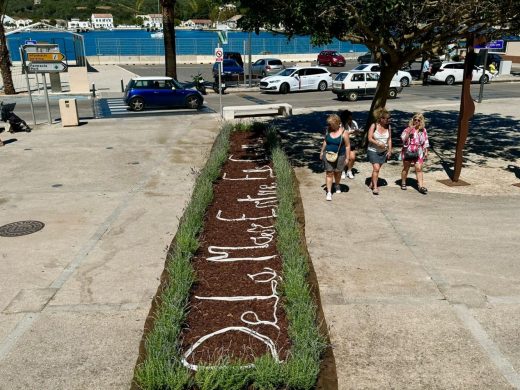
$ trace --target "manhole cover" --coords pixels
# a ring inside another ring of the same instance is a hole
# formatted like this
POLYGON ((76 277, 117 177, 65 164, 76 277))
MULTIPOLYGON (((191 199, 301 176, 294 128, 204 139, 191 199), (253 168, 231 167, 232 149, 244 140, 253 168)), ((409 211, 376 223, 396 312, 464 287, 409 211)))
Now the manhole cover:
POLYGON ((30 220, 28 221, 21 221, 15 222, 1 226, 0 227, 0 236, 7 237, 13 237, 26 235, 34 233, 42 229, 46 225, 39 221, 34 221, 30 220))

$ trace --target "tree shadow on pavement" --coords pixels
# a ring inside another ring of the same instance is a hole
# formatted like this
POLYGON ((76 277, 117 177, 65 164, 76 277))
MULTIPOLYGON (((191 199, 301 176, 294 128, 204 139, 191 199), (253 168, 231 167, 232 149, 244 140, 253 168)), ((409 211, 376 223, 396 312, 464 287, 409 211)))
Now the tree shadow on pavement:
MULTIPOLYGON (((512 117, 495 114, 476 114, 470 122, 469 133, 464 150, 464 157, 463 164, 473 164, 485 167, 487 159, 499 159, 508 162, 508 167, 503 169, 513 172, 519 177, 519 167, 509 164, 520 157, 520 121, 512 117)), ((319 158, 319 153, 326 129, 326 117, 338 111, 323 111, 296 115, 277 119, 273 121, 279 130, 284 148, 293 166, 309 168, 312 172, 323 172, 322 164, 319 158)), ((450 178, 452 172, 457 136, 459 111, 450 111, 432 110, 424 112, 427 122, 426 127, 428 131, 431 149, 440 158, 440 165, 428 167, 430 171, 444 170, 450 178)), ((398 153, 402 145, 400 135, 414 112, 392 110, 392 137, 394 148, 394 154, 398 153)), ((368 111, 353 112, 353 117, 358 123, 360 127, 364 127, 368 116, 368 111)), ((364 153, 359 153, 358 162, 366 158, 364 153)))

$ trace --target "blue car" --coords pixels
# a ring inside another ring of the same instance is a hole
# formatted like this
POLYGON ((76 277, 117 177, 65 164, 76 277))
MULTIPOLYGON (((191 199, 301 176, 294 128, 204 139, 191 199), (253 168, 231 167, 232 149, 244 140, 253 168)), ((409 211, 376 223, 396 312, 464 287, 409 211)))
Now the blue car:
MULTIPOLYGON (((224 59, 223 62, 222 81, 230 81, 239 77, 239 76, 244 74, 243 68, 233 59, 224 59)), ((215 78, 218 78, 219 67, 219 63, 215 62, 213 66, 213 74, 215 78)))
POLYGON ((124 98, 125 104, 129 106, 130 110, 137 111, 141 111, 146 107, 184 107, 192 109, 197 109, 201 107, 203 103, 203 97, 198 91, 184 88, 179 82, 172 78, 168 77, 139 77, 131 79, 125 89, 124 98))

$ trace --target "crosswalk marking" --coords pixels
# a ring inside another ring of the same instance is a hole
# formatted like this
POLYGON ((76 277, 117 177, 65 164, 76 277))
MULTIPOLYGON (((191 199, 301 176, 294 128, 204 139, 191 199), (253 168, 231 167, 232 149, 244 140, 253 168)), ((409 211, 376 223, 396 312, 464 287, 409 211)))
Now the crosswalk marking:
POLYGON ((120 117, 125 116, 129 117, 132 116, 166 115, 176 114, 179 115, 206 113, 215 113, 215 111, 208 107, 204 106, 198 110, 183 108, 150 109, 142 111, 131 111, 125 103, 123 98, 101 98, 96 100, 96 116, 99 118, 107 118, 116 116, 120 117))

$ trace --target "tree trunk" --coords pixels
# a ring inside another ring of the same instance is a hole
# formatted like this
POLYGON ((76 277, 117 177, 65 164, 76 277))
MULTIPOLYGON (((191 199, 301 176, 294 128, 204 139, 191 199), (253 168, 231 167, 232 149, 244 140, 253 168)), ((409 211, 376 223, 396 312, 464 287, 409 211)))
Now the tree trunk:
POLYGON ((175 25, 174 21, 175 17, 175 13, 174 8, 177 0, 161 0, 163 20, 163 29, 165 52, 165 75, 177 79, 176 64, 176 53, 175 30, 175 25))
POLYGON ((3 22, 0 22, 0 71, 2 76, 4 88, 4 93, 7 95, 12 95, 16 93, 13 82, 12 77, 11 69, 10 68, 12 64, 11 63, 9 55, 3 22))
POLYGON ((368 120, 365 127, 367 131, 371 124, 375 122, 374 118, 373 113, 377 108, 385 107, 388 97, 390 86, 391 81, 398 69, 390 66, 383 66, 380 73, 380 77, 374 98, 373 98, 371 106, 368 120))

